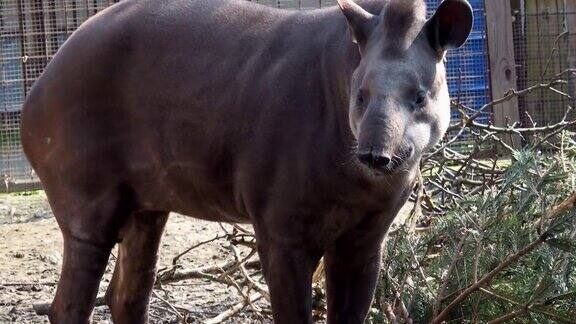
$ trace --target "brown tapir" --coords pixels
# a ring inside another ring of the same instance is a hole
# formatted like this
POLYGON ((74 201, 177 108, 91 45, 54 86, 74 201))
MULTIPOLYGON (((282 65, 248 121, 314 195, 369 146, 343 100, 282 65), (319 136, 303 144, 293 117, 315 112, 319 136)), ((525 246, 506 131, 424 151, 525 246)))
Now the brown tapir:
POLYGON ((421 156, 442 137, 449 123, 449 100, 444 63, 445 51, 463 45, 471 30, 472 10, 466 0, 445 0, 431 18, 426 21, 424 0, 365 0, 357 4, 349 0, 339 0, 340 7, 309 11, 285 11, 238 0, 125 0, 101 12, 78 29, 55 56, 29 94, 22 113, 22 139, 25 152, 43 184, 64 238, 64 263, 50 318, 53 323, 88 323, 111 249, 119 241, 119 255, 107 298, 115 323, 146 323, 148 303, 153 285, 158 246, 170 211, 212 221, 253 224, 276 323, 311 323, 311 276, 321 257, 325 258, 329 323, 363 323, 371 303, 379 272, 381 243, 389 226, 411 192, 421 156))

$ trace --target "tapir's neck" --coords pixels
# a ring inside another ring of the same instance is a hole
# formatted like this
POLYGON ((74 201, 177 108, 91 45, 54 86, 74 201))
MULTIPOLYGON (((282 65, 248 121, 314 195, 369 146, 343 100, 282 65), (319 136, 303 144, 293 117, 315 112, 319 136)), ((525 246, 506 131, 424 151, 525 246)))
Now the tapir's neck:
POLYGON ((320 66, 316 67, 321 74, 320 78, 323 85, 323 108, 330 113, 324 115, 326 119, 321 122, 326 126, 325 130, 337 133, 331 135, 336 141, 332 144, 338 147, 332 147, 332 154, 337 153, 333 151, 338 149, 344 158, 351 159, 345 156, 351 154, 355 139, 350 127, 349 116, 349 111, 351 84, 352 76, 355 70, 359 65, 361 57, 357 45, 353 43, 345 18, 338 8, 334 8, 330 15, 322 23, 330 26, 329 33, 323 35, 323 49, 320 66))
MULTIPOLYGON (((332 110, 331 115, 336 118, 337 127, 349 153, 352 145, 355 141, 350 128, 349 117, 349 111, 351 82, 353 73, 360 63, 361 58, 359 49, 357 44, 353 43, 351 35, 345 17, 337 6, 330 9, 322 24, 329 26, 330 30, 326 35, 317 35, 317 37, 324 37, 324 47, 321 70, 324 87, 324 91, 326 95, 326 105, 328 110, 332 110)), ((373 14, 378 15, 387 1, 383 0, 358 0, 357 3, 373 14)))

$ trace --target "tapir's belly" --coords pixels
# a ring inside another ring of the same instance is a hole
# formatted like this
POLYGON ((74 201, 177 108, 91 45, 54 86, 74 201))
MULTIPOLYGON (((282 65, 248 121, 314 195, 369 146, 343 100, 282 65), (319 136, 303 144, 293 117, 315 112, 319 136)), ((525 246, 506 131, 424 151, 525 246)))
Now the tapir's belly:
POLYGON ((180 175, 178 180, 168 180, 156 190, 157 194, 150 193, 141 197, 141 203, 143 208, 153 210, 158 208, 200 219, 219 222, 242 223, 250 222, 249 217, 243 211, 239 210, 238 205, 235 201, 234 193, 218 182, 200 184, 196 181, 201 175, 197 173, 194 180, 185 173, 180 175))
MULTIPOLYGON (((136 210, 170 211, 210 221, 244 223, 249 221, 235 183, 235 173, 236 165, 228 155, 223 153, 226 149, 210 140, 219 139, 218 134, 201 130, 191 124, 188 130, 178 129, 157 110, 150 109, 145 117, 120 121, 117 113, 104 114, 96 109, 97 103, 82 105, 86 107, 81 115, 73 121, 63 123, 59 120, 45 126, 44 137, 35 137, 31 140, 36 169, 47 189, 65 188, 71 192, 83 192, 87 199, 92 199, 109 190, 123 187, 134 193, 134 201, 136 210), (104 122, 108 120, 117 120, 117 124, 104 122), (147 126, 155 124, 155 130, 147 126), (156 129, 169 130, 161 132, 156 129), (214 150, 221 152, 215 155, 214 150)), ((202 114, 196 114, 196 120, 206 119, 202 114)))
MULTIPOLYGON (((194 132, 190 131, 174 136, 169 133, 162 133, 138 131, 138 127, 134 126, 131 131, 137 132, 138 136, 131 136, 128 141, 118 146, 117 155, 118 166, 110 165, 107 170, 115 173, 115 178, 129 184, 134 191, 139 210, 163 210, 212 221, 241 223, 249 221, 247 214, 242 208, 243 204, 241 200, 235 174, 236 165, 227 154, 214 154, 213 150, 219 145, 209 141, 218 136, 215 134, 210 137, 202 132, 194 132)), ((159 117, 156 122, 162 123, 159 117)), ((198 114, 198 119, 203 118, 198 114)), ((224 151, 223 147, 218 151, 224 151)))

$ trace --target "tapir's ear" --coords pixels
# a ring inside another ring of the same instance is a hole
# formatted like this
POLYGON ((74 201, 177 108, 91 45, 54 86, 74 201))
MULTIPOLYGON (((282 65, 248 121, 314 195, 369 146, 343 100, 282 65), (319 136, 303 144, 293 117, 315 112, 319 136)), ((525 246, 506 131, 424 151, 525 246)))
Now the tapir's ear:
POLYGON ((377 24, 377 16, 373 15, 365 10, 353 1, 351 0, 338 0, 338 3, 348 22, 353 41, 358 44, 361 48, 365 45, 372 32, 377 24))
POLYGON ((445 51, 460 47, 465 43, 471 32, 473 24, 473 13, 472 8, 466 0, 444 0, 439 6, 436 12, 427 22, 425 27, 431 46, 442 56, 445 51))

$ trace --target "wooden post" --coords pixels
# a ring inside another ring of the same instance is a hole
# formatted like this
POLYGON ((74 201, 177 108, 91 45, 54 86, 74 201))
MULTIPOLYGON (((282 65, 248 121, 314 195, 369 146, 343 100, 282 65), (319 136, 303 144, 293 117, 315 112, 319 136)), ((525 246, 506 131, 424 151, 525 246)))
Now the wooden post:
MULTIPOLYGON (((512 17, 510 0, 485 0, 485 5, 487 32, 486 30, 489 53, 492 99, 495 100, 501 98, 509 91, 517 88, 517 79, 514 52, 514 48, 512 24, 512 17)), ((518 100, 515 98, 507 102, 493 107, 494 119, 494 125, 504 127, 520 121, 520 115, 518 105, 518 100)), ((509 135, 502 138, 505 143, 515 148, 520 148, 522 144, 521 139, 518 135, 509 135)))

